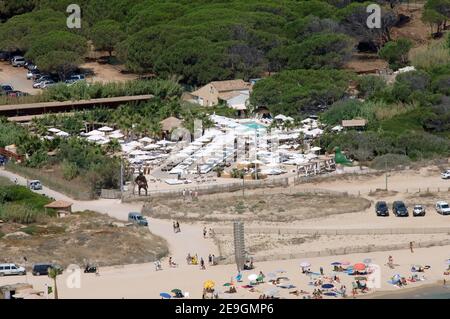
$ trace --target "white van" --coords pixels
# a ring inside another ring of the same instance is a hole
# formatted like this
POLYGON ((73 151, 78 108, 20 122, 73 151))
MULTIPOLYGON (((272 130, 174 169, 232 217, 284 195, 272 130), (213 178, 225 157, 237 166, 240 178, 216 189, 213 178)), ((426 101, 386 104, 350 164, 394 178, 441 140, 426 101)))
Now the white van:
POLYGON ((25 57, 19 56, 15 56, 11 61, 12 66, 16 67, 23 66, 27 63, 26 62, 24 58, 25 57))
POLYGON ((13 275, 26 275, 26 271, 25 268, 17 266, 16 264, 0 264, 0 276, 13 275))

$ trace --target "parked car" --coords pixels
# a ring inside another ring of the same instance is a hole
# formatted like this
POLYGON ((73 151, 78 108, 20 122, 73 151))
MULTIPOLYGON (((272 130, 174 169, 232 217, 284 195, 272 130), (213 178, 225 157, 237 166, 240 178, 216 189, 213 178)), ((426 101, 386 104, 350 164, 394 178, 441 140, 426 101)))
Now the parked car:
POLYGON ((450 215, 450 207, 448 203, 444 201, 438 201, 435 206, 436 210, 439 214, 446 215, 450 215))
POLYGON ((42 89, 47 88, 52 85, 56 84, 53 80, 49 79, 45 79, 47 80, 43 80, 34 84, 33 83, 33 88, 42 89))
POLYGON ((413 215, 414 217, 421 216, 425 216, 426 213, 425 208, 423 205, 415 204, 417 205, 414 205, 413 211, 413 215))
POLYGON ((85 76, 80 74, 74 74, 76 75, 72 75, 67 79, 66 79, 65 83, 67 84, 71 84, 81 81, 85 80, 85 76))
POLYGON ((13 67, 25 66, 26 62, 24 57, 20 56, 16 56, 12 58, 11 63, 13 67))
POLYGON ((6 93, 12 91, 14 91, 14 89, 11 85, 7 84, 2 84, 0 88, 1 90, 2 91, 6 93))
POLYGON ((0 60, 5 61, 9 61, 11 58, 11 53, 6 51, 0 51, 0 60))
POLYGON ((40 71, 38 69, 34 69, 32 70, 28 70, 27 73, 26 78, 29 80, 37 78, 39 75, 40 77, 40 71))
POLYGON ((377 216, 389 216, 389 212, 388 207, 385 201, 378 201, 375 206, 375 209, 377 216))
POLYGON ((59 273, 62 274, 63 270, 61 266, 55 264, 47 263, 37 263, 32 266, 32 274, 35 276, 48 275, 48 274, 49 269, 54 269, 58 270, 59 273))
POLYGON ((140 226, 148 226, 148 222, 145 217, 143 217, 140 213, 134 212, 130 212, 128 216, 128 221, 136 224, 140 226))
POLYGON ((30 71, 32 70, 36 70, 37 68, 37 66, 30 61, 28 61, 27 63, 26 61, 25 68, 30 71))
POLYGON ((393 210, 394 215, 398 217, 408 217, 409 215, 407 208, 403 201, 394 201, 392 210, 393 210))
POLYGON ((25 268, 18 266, 15 264, 0 264, 0 276, 13 275, 26 275, 26 271, 25 268))
POLYGON ((450 169, 447 170, 441 173, 442 180, 443 179, 450 179, 450 169))
POLYGON ((38 180, 30 180, 32 181, 27 181, 27 187, 32 190, 42 190, 42 183, 38 180))

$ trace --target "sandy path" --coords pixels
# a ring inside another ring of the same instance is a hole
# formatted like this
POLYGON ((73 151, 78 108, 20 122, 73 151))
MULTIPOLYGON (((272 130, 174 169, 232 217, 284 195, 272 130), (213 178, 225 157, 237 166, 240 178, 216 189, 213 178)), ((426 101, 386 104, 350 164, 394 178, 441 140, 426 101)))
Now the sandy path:
POLYGON ((32 87, 33 81, 29 80, 28 81, 26 77, 27 71, 24 67, 16 67, 18 68, 13 67, 7 62, 0 62, 0 84, 8 84, 12 85, 14 89, 31 94, 36 94, 40 93, 40 90, 35 89, 32 87))
MULTIPOLYGON (((170 253, 176 263, 179 263, 181 268, 185 266, 185 259, 188 253, 196 254, 206 260, 209 254, 213 254, 218 255, 217 249, 211 239, 203 239, 202 227, 198 225, 180 225, 182 232, 174 234, 171 221, 149 218, 149 229, 154 234, 162 237, 168 241, 170 253)), ((65 195, 45 187, 37 193, 44 194, 57 200, 65 200, 73 203, 73 212, 79 211, 90 210, 105 214, 123 221, 127 221, 128 213, 135 211, 139 212, 142 207, 142 203, 123 203, 119 200, 102 199, 93 201, 77 201, 72 199, 65 195)), ((11 181, 17 178, 19 185, 26 185, 26 179, 7 171, 0 169, 0 176, 8 177, 11 181)))

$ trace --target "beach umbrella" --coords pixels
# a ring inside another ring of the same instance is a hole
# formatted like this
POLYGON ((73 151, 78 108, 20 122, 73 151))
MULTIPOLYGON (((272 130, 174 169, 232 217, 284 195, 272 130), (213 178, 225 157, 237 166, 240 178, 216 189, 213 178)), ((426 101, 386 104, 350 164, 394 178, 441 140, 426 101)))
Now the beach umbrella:
POLYGON ((332 292, 325 292, 324 295, 329 296, 331 296, 336 297, 336 293, 332 292))
POLYGON ((181 293, 183 292, 179 289, 174 289, 170 291, 175 294, 181 293))
POLYGON ((210 280, 208 280, 204 282, 204 288, 207 289, 213 289, 215 285, 214 281, 210 280))
POLYGON ((354 265, 353 268, 354 269, 358 271, 361 271, 366 269, 366 265, 362 263, 358 263, 354 265))
POLYGON ((227 287, 229 287, 233 285, 232 283, 226 283, 222 286, 227 287))
POLYGON ((308 262, 305 261, 300 263, 300 267, 309 267, 312 265, 308 262))
POLYGON ((253 281, 257 279, 258 277, 258 275, 254 274, 252 274, 248 276, 248 280, 253 281))
POLYGON ((338 266, 342 264, 339 262, 334 262, 330 264, 333 266, 338 266))
POLYGON ((323 284, 321 287, 324 289, 329 289, 334 288, 334 285, 332 284, 323 284))
POLYGON ((165 299, 171 299, 171 295, 167 293, 160 293, 160 296, 165 299))

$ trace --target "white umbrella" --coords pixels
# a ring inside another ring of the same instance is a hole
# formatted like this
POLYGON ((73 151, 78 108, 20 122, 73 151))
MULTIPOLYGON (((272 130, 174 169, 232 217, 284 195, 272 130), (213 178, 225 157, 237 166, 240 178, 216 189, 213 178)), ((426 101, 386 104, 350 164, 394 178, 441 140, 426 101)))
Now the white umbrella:
POLYGON ((62 131, 61 131, 57 133, 56 132, 56 136, 62 137, 66 137, 70 136, 70 134, 66 132, 62 131))
POLYGON ((104 135, 104 133, 100 131, 96 130, 94 130, 89 132, 85 135, 88 136, 100 136, 104 135))
POLYGON ((89 141, 95 141, 93 142, 97 141, 104 140, 106 139, 102 136, 100 135, 93 135, 91 136, 90 136, 86 139, 89 141))
POLYGON ((310 150, 314 152, 320 151, 322 149, 319 147, 312 147, 310 150))
POLYGON ((305 261, 300 263, 300 267, 309 267, 312 265, 308 262, 305 261))
POLYGON ((110 140, 108 139, 103 139, 96 142, 96 143, 100 145, 104 145, 110 143, 110 140))
POLYGON ((255 281, 258 277, 258 275, 254 274, 252 274, 248 276, 248 280, 253 281, 255 281))
POLYGON ((51 128, 47 130, 52 133, 56 133, 60 132, 60 130, 56 128, 51 128))
POLYGON ((120 139, 124 137, 124 135, 120 133, 116 132, 117 133, 113 133, 108 136, 111 138, 116 139, 120 139))
POLYGON ((143 149, 147 150, 151 150, 160 148, 162 146, 155 144, 149 144, 143 147, 145 148, 143 149))
POLYGON ((152 143, 154 140, 148 137, 144 137, 140 139, 139 138, 139 142, 146 143, 152 143))
POLYGON ((114 131, 114 129, 110 127, 106 126, 104 126, 100 128, 99 127, 98 131, 105 132, 110 132, 114 131))

